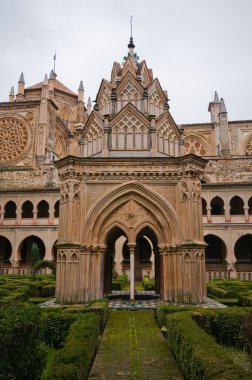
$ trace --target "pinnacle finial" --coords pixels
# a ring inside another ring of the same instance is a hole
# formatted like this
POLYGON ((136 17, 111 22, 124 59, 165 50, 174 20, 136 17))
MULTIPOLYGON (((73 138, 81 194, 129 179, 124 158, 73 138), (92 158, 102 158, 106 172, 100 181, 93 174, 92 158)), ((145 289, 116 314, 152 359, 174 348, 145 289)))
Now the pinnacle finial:
POLYGON ((14 96, 14 87, 12 85, 10 92, 9 96, 10 94, 10 96, 14 96))
POLYGON ((22 72, 19 79, 19 83, 21 83, 25 84, 24 76, 23 72, 22 72))
POLYGON ((48 77, 46 73, 45 75, 43 85, 48 85, 48 77))
POLYGON ((214 96, 214 103, 220 103, 217 91, 215 91, 214 96))
POLYGON ((227 113, 227 112, 224 100, 222 97, 220 100, 220 113, 227 113))
POLYGON ((131 30, 130 43, 129 41, 128 48, 130 49, 134 49, 135 47, 133 40, 132 29, 133 21, 132 23, 133 17, 132 15, 130 18, 131 30))
POLYGON ((81 79, 78 90, 81 91, 79 90, 84 91, 83 81, 81 79))

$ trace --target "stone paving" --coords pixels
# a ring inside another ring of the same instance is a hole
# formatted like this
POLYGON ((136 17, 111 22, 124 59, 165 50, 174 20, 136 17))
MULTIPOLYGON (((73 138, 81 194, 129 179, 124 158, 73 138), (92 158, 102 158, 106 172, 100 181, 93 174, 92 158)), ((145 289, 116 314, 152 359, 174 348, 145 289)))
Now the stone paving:
POLYGON ((109 317, 93 366, 90 373, 89 380, 166 380, 182 380, 183 378, 178 368, 174 358, 157 324, 152 311, 130 311, 112 310, 109 317))

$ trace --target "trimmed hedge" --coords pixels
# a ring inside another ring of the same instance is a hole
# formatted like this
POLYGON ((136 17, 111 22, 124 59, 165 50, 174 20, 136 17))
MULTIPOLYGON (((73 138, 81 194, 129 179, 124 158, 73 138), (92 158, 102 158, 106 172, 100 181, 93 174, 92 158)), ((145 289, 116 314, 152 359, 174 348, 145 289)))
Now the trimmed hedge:
POLYGON ((166 323, 166 317, 167 315, 184 311, 194 311, 196 307, 192 306, 193 307, 187 306, 179 306, 164 304, 160 304, 156 310, 156 314, 159 326, 162 328, 166 323))
POLYGON ((49 346, 54 348, 58 348, 62 346, 65 339, 68 333, 71 324, 77 320, 78 316, 73 314, 65 313, 61 313, 53 310, 53 312, 45 313, 42 314, 43 332, 43 341, 49 346))
POLYGON ((227 291, 221 288, 215 287, 217 286, 207 285, 207 295, 216 297, 221 298, 227 298, 227 291))
POLYGON ((214 338, 210 336, 199 327, 192 319, 192 312, 184 312, 167 315, 166 319, 167 335, 168 343, 174 354, 177 362, 186 379, 189 380, 234 380, 238 379, 243 380, 247 380, 251 379, 252 373, 247 372, 245 369, 240 367, 241 363, 236 358, 240 355, 237 351, 233 352, 222 347, 215 342, 214 338))
POLYGON ((246 331, 244 327, 244 316, 249 313, 244 309, 235 307, 233 308, 229 308, 210 310, 202 310, 199 312, 194 314, 193 318, 201 328, 203 328, 206 332, 215 337, 217 342, 222 345, 227 346, 234 347, 241 350, 245 349, 248 345, 247 337, 246 331))
POLYGON ((155 290, 155 281, 150 279, 149 276, 144 276, 143 279, 143 286, 145 291, 155 290))
POLYGON ((67 380, 76 379, 83 380, 87 379, 95 352, 98 345, 100 326, 100 317, 91 313, 79 317, 77 321, 72 324, 69 330, 69 333, 65 341, 64 347, 56 353, 53 366, 52 367, 50 373, 47 377, 48 380, 67 380))
POLYGON ((31 276, 22 276, 4 275, 0 275, 0 295, 2 295, 0 302, 0 304, 4 304, 11 301, 27 301, 31 297, 52 297, 55 292, 55 279, 51 276, 47 275, 37 276, 36 281, 32 281, 31 276))
POLYGON ((27 304, 9 303, 6 305, 1 305, 0 310, 0 350, 1 354, 0 367, 0 380, 12 380, 16 379, 23 380, 39 380, 46 360, 46 353, 43 347, 41 339, 41 310, 33 305, 27 304))

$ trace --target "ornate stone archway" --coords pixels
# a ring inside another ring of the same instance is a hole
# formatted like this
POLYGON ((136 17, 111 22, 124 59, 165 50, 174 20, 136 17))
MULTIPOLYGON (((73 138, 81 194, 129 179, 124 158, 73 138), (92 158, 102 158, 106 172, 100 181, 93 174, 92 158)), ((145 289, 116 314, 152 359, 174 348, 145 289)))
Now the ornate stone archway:
MULTIPOLYGON (((152 159, 152 166, 143 159, 128 160, 106 159, 89 159, 70 157, 61 160, 56 164, 62 184, 60 229, 58 247, 56 297, 58 302, 82 302, 102 298, 104 294, 103 277, 108 238, 114 228, 119 228, 127 238, 130 254, 133 261, 136 242, 139 232, 145 228, 151 229, 157 237, 157 243, 160 256, 160 291, 162 299, 170 302, 187 303, 199 303, 205 301, 205 280, 204 245, 202 230, 200 184, 199 175, 206 162, 200 158, 191 155, 178 158, 152 159)), ((131 294, 135 293, 133 288, 131 294)))

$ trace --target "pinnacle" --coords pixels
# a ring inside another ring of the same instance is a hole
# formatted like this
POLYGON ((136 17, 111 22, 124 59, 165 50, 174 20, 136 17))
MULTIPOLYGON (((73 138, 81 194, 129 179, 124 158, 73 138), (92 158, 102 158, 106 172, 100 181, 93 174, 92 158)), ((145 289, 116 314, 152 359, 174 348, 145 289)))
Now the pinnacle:
POLYGON ((215 91, 214 96, 214 103, 220 103, 217 91, 215 91))
POLYGON ((78 90, 81 91, 79 90, 84 91, 83 81, 81 79, 78 90))
POLYGON ((10 94, 10 96, 14 96, 14 87, 12 85, 10 92, 9 96, 10 94))
POLYGON ((46 73, 45 75, 43 85, 48 85, 48 77, 46 73))
POLYGON ((19 83, 21 83, 25 84, 24 76, 23 72, 22 72, 19 79, 19 83))
POLYGON ((220 113, 227 113, 227 112, 224 100, 222 97, 220 100, 220 113))

